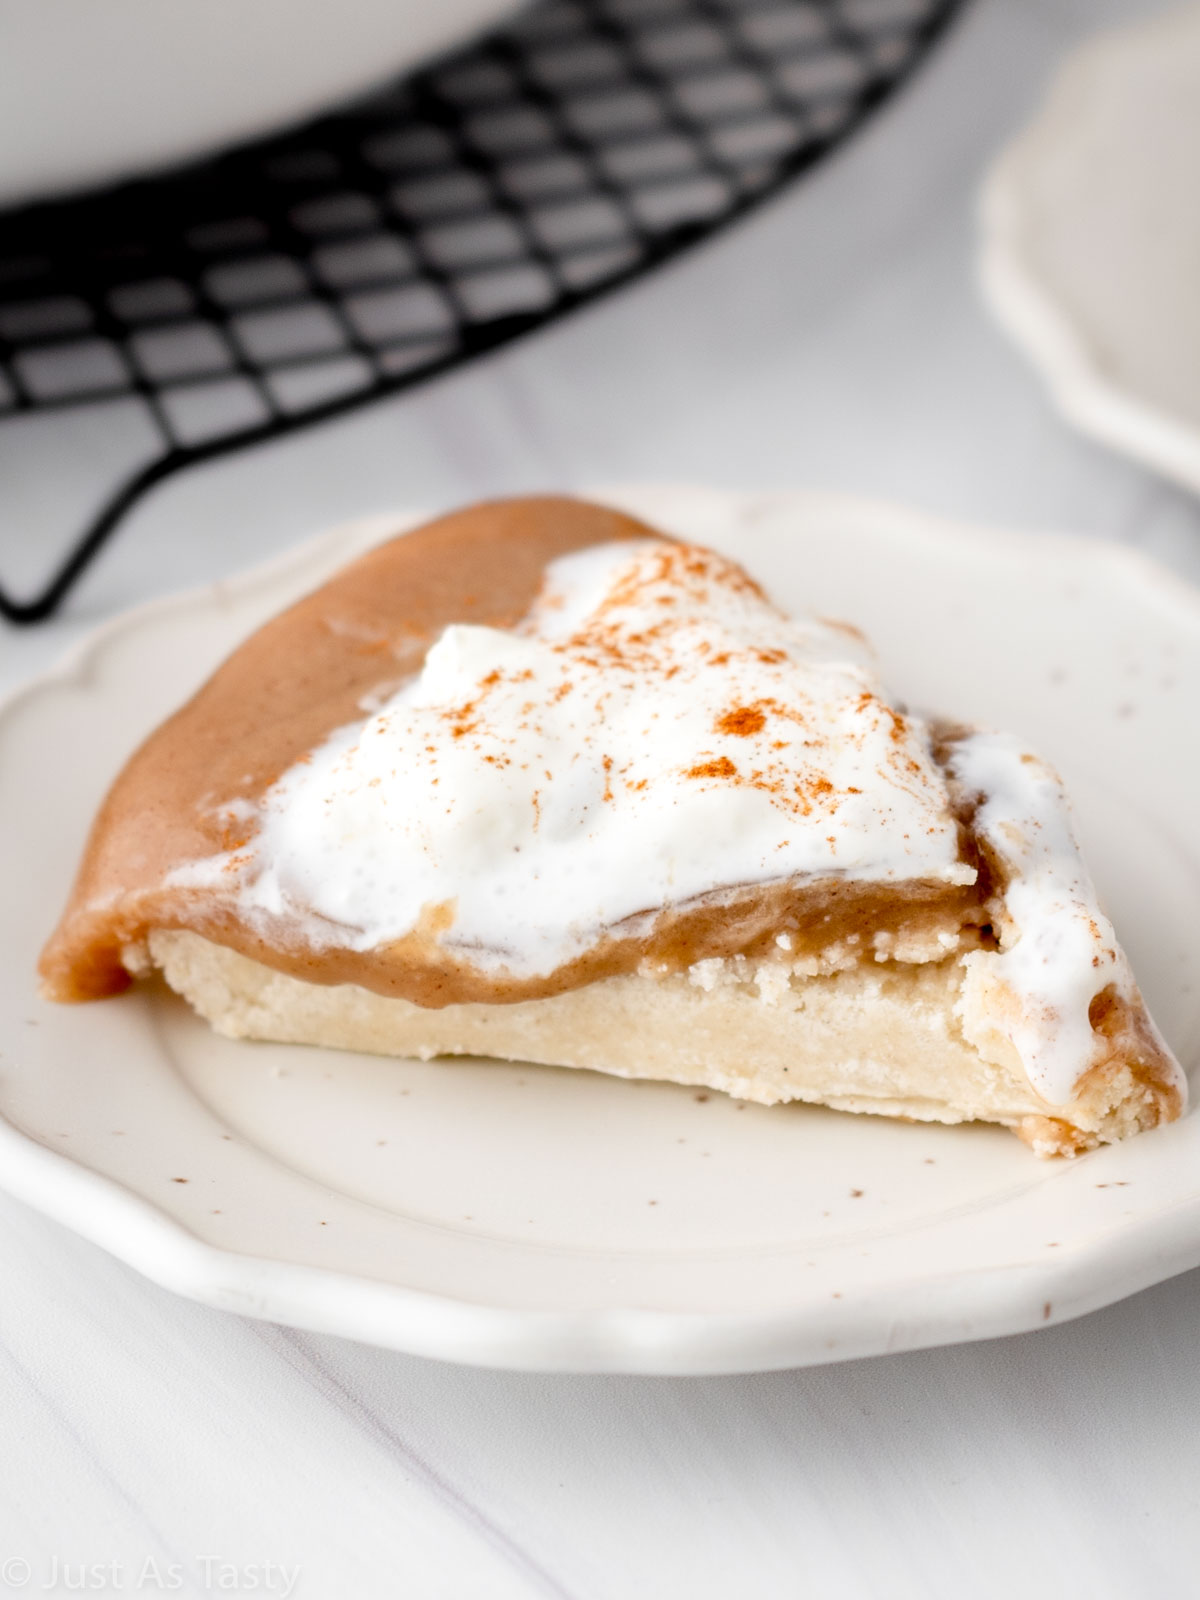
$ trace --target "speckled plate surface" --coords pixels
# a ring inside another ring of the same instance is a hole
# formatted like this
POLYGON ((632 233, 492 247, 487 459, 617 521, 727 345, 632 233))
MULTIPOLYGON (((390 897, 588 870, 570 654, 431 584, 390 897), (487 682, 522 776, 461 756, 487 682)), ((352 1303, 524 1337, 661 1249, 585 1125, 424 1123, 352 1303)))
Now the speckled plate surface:
MULTIPOLYGON (((370 542, 416 518, 345 528, 254 575, 118 618, 59 672, 22 691, 0 714, 0 828, 6 841, 6 893, 0 912, 0 1183, 172 1289, 227 1309, 464 1362, 539 1369, 695 1373, 797 1365, 1023 1330, 1082 1313, 1200 1262, 1200 1117, 1070 1163, 1042 1163, 1001 1129, 911 1126, 802 1108, 763 1109, 674 1087, 502 1063, 393 1061, 217 1039, 171 996, 149 990, 90 1007, 56 1008, 37 999, 32 963, 62 903, 91 814, 130 748, 254 626, 370 542)), ((740 496, 700 490, 644 489, 604 497, 741 558, 785 606, 850 617, 873 634, 893 685, 913 702, 1023 732, 1061 767, 1075 794, 1084 845, 1156 1017, 1188 1068, 1200 1061, 1200 946, 1194 936, 1200 853, 1192 822, 1200 769, 1193 710, 1200 699, 1200 596, 1140 558, 1111 545, 982 533, 881 506, 819 495, 740 496)))
POLYGON ((1063 415, 1089 434, 1200 493, 1200 206, 1195 199, 1200 156, 1200 4, 1193 3, 1095 38, 1071 56, 1031 124, 1000 157, 985 186, 982 208, 982 277, 986 298, 1002 324, 1039 369, 1063 415))

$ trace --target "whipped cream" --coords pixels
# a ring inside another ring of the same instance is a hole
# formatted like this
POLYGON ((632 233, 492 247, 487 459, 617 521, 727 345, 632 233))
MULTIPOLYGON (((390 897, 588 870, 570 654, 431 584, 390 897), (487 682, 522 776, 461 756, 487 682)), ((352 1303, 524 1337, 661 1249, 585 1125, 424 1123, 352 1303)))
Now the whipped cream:
MULTIPOLYGON (((998 860, 1006 879, 1002 913, 993 920, 1000 950, 970 953, 963 959, 970 975, 965 1000, 969 1007, 971 979, 991 990, 987 1023, 1011 1043, 1036 1091, 1054 1106, 1069 1103, 1079 1079, 1094 1063, 1099 1045, 1088 1014, 1092 1000, 1110 985, 1122 998, 1135 1003, 1138 993, 1129 963, 1102 908, 1075 839, 1068 796, 1057 774, 1010 734, 979 731, 954 744, 948 765, 966 792, 983 796, 974 816, 973 831, 998 860), (1007 990, 1009 1003, 996 990, 1007 990)), ((1185 1078, 1161 1038, 1159 1044, 1174 1066, 1177 1088, 1186 1093, 1185 1078)))
POLYGON ((260 802, 255 836, 245 850, 177 871, 175 883, 234 882, 244 915, 289 919, 311 945, 371 950, 418 930, 434 929, 443 948, 488 974, 541 977, 581 954, 627 920, 743 886, 842 875, 860 880, 973 882, 975 870, 960 859, 957 828, 924 725, 888 702, 861 637, 841 624, 786 618, 737 565, 710 551, 647 539, 593 546, 548 565, 536 604, 515 629, 451 625, 434 642, 418 675, 285 773, 260 802))

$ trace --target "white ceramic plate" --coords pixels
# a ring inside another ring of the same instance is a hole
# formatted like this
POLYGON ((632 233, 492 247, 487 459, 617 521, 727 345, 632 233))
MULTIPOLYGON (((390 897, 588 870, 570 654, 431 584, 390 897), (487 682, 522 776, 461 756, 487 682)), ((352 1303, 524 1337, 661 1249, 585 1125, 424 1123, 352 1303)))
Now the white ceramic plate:
POLYGON ((288 123, 362 91, 458 42, 517 7, 521 0, 0 0, 0 206, 155 170, 288 123))
MULTIPOLYGON (((1073 1162, 1041 1163, 1004 1130, 905 1125, 802 1108, 744 1108, 720 1096, 566 1071, 470 1061, 419 1063, 219 1040, 168 995, 146 992, 74 1009, 37 1000, 32 963, 64 897, 93 807, 126 753, 251 627, 391 527, 381 523, 342 530, 254 576, 137 611, 109 626, 60 673, 23 691, 0 716, 0 834, 7 843, 0 949, 0 1183, 173 1289, 229 1309, 453 1360, 526 1368, 691 1373, 798 1365, 1032 1328, 1094 1308, 1200 1262, 1200 1116, 1073 1162)), ((1187 1066, 1200 1059, 1200 846, 1191 827, 1200 771, 1194 716, 1200 697, 1200 597, 1116 546, 980 533, 844 498, 646 489, 605 497, 738 555, 786 605, 850 617, 873 632, 896 688, 915 702, 1022 730, 1061 765, 1076 794, 1084 842, 1157 1018, 1187 1066)))
POLYGON ((1034 121, 1000 158, 985 187, 982 209, 982 277, 986 298, 1000 321, 1043 374, 1063 415, 1089 434, 1200 493, 1200 16, 1200 5, 1191 5, 1094 39, 1070 58, 1034 121))

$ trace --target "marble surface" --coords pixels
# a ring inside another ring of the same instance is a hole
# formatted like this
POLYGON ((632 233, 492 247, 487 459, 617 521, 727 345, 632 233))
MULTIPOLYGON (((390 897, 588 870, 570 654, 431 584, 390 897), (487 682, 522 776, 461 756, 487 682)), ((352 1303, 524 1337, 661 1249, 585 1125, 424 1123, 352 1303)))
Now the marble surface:
MULTIPOLYGON (((0 1198, 0 1416, 0 1598, 7 1592, 260 1593, 415 1600, 526 1597, 913 1597, 1087 1594, 1093 1600, 1191 1593, 1200 1407, 1197 1272, 1079 1322, 1028 1336, 791 1374, 700 1380, 546 1378, 468 1371, 239 1320, 183 1302, 17 1204, 0 1198)), ((1094 26, 1156 9, 1130 0, 977 0, 920 80, 838 157, 751 220, 652 279, 488 361, 415 393, 272 447, 192 472, 149 498, 58 622, 0 638, 0 687, 20 682, 102 617, 147 596, 230 572, 338 519, 399 504, 441 506, 488 493, 641 480, 848 488, 992 523, 1125 539, 1200 581, 1200 503, 1070 433, 982 310, 974 280, 974 194, 989 157, 1029 112, 1062 53, 1094 26)), ((96 435, 65 418, 0 445, 8 520, 0 530, 0 571, 15 584, 37 579, 98 474, 96 435)))

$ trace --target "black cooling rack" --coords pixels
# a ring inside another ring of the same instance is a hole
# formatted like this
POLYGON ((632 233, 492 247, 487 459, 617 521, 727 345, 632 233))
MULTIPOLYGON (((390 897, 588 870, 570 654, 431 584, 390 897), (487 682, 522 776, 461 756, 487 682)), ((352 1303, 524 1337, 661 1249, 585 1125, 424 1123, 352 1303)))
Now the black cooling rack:
POLYGON ((40 592, 21 600, 0 589, 0 615, 29 623, 50 616, 135 502, 153 485, 187 465, 276 436, 418 382, 543 324, 669 258, 751 207, 833 148, 907 76, 965 0, 548 0, 469 49, 334 116, 164 178, 125 185, 100 195, 0 214, 0 432, 31 414, 133 402, 143 410, 150 453, 132 472, 118 464, 102 504, 40 592))

